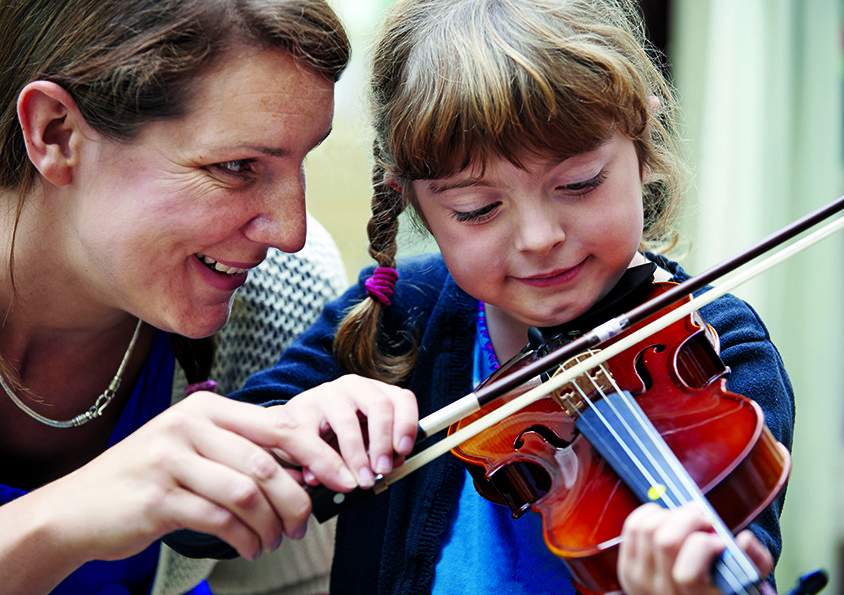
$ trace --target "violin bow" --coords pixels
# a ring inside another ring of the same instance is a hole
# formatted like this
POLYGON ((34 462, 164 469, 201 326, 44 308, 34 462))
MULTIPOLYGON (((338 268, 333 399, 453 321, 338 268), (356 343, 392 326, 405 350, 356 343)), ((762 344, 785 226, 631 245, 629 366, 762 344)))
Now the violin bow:
MULTIPOLYGON (((602 324, 568 344, 490 384, 486 385, 419 421, 420 441, 460 420, 516 387, 563 363, 575 355, 596 347, 615 337, 629 327, 742 267, 756 258, 777 247, 844 209, 844 195, 837 199, 768 236, 747 250, 716 265, 621 315, 602 324)), ((694 307, 681 307, 683 316, 668 315, 665 324, 652 323, 647 334, 635 333, 639 340, 664 328, 692 311, 701 307, 758 275, 840 230, 844 225, 843 217, 773 255, 739 277, 708 292, 717 291, 710 298, 693 300, 694 307)), ((577 374, 568 374, 561 386, 572 379, 577 374)), ((593 368, 607 359, 602 357, 593 368)))
MULTIPOLYGON (((384 491, 392 484, 515 413, 553 392, 575 378, 736 288, 751 279, 844 228, 844 216, 761 261, 752 267, 718 285, 560 373, 482 417, 412 456, 392 472, 378 477, 373 487, 365 490, 359 488, 349 493, 336 493, 326 489, 311 490, 314 516, 322 523, 348 505, 384 491)), ((810 213, 760 241, 748 249, 675 286, 652 299, 609 321, 543 357, 479 389, 420 420, 417 443, 448 427, 480 409, 500 396, 585 351, 600 346, 633 325, 744 266, 753 260, 797 236, 844 209, 844 195, 810 213)))

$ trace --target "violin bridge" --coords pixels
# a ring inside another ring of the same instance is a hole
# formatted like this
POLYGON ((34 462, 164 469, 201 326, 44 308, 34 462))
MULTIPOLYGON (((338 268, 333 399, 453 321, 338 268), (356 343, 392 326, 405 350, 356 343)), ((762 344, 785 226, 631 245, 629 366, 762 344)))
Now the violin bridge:
MULTIPOLYGON (((565 412, 572 418, 577 417, 582 409, 587 406, 587 402, 590 396, 597 395, 601 396, 613 392, 613 381, 607 370, 602 365, 573 379, 549 394, 565 412)), ((549 377, 554 377, 573 367, 581 361, 599 352, 601 350, 589 350, 571 358, 559 366, 549 377)))

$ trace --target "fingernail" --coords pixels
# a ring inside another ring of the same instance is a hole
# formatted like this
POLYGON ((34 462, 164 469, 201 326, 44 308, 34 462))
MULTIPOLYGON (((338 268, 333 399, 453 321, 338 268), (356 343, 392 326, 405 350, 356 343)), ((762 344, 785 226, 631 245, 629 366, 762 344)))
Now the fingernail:
POLYGON ((400 440, 399 447, 399 452, 404 454, 409 453, 412 449, 414 445, 414 441, 410 437, 406 436, 400 440))
POLYGON ((290 533, 290 537, 297 540, 302 539, 305 535, 307 528, 307 524, 303 524, 293 529, 290 533))
POLYGON ((342 467, 339 472, 339 480, 342 486, 351 489, 357 487, 357 481, 351 473, 346 467, 342 467))
POLYGON ((277 549, 281 546, 282 543, 284 538, 284 534, 282 532, 270 546, 268 550, 266 551, 273 551, 277 549))
POLYGON ((392 460, 385 455, 378 459, 376 467, 376 472, 380 474, 384 474, 389 473, 392 469, 392 460))
POLYGON ((313 485, 317 480, 316 476, 310 470, 306 469, 303 472, 303 478, 306 483, 310 485, 313 485))
POLYGON ((263 551, 260 547, 248 558, 251 562, 257 559, 262 555, 263 551))
POLYGON ((364 467, 359 470, 359 477, 360 485, 365 488, 372 487, 374 484, 375 480, 374 476, 368 467, 364 467))

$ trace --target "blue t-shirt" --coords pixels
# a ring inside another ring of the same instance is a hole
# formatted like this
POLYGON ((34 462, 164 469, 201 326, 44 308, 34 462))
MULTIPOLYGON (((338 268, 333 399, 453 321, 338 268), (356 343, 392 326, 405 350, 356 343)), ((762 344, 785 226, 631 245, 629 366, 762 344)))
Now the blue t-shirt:
MULTIPOLYGON (((156 541, 145 550, 126 559, 113 561, 92 561, 85 564, 72 573, 52 591, 52 595, 127 595, 139 593, 147 593, 150 589, 158 561, 160 542, 156 541)), ((108 447, 115 445, 168 407, 170 403, 175 358, 169 343, 169 334, 158 330, 154 339, 151 352, 136 386, 109 440, 108 447)), ((0 504, 5 504, 18 497, 25 495, 28 491, 0 484, 0 504)), ((201 595, 210 592, 204 584, 197 589, 190 591, 190 595, 201 595)))
MULTIPOLYGON (((434 578, 432 595, 473 595, 477 593, 504 593, 516 595, 537 595, 541 594, 572 595, 576 592, 567 569, 562 560, 551 552, 544 543, 541 516, 535 513, 526 514, 518 519, 513 519, 509 507, 495 504, 483 498, 475 489, 471 477, 467 471, 457 507, 453 512, 449 530, 444 536, 434 578), (484 572, 472 572, 466 570, 483 568, 484 572)), ((500 366, 492 348, 481 302, 478 312, 474 353, 473 382, 475 386, 500 366)))

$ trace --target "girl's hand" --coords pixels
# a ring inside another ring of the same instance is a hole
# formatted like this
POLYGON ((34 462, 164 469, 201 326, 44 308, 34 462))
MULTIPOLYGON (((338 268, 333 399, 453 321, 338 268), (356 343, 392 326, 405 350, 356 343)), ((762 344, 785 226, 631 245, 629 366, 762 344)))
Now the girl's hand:
POLYGON ((282 459, 301 465, 303 480, 310 485, 323 484, 336 491, 347 491, 358 486, 368 488, 374 485, 375 475, 388 473, 412 451, 418 426, 418 414, 414 395, 409 391, 355 375, 347 375, 335 381, 301 393, 284 405, 276 407, 279 423, 301 432, 294 440, 283 440, 276 452, 282 459))
MULTIPOLYGON (((628 516, 623 527, 618 569, 621 586, 627 595, 653 594, 668 595, 720 595, 710 576, 711 563, 725 548, 722 539, 712 531, 712 525, 704 513, 696 505, 687 505, 670 510, 651 503, 640 506, 628 516)), ((736 541, 758 568, 761 576, 766 576, 774 569, 771 555, 751 531, 744 531, 736 537, 736 541)))

